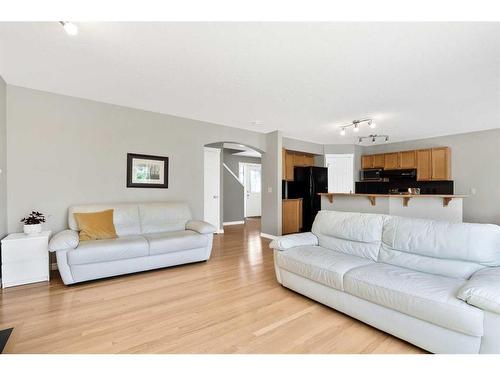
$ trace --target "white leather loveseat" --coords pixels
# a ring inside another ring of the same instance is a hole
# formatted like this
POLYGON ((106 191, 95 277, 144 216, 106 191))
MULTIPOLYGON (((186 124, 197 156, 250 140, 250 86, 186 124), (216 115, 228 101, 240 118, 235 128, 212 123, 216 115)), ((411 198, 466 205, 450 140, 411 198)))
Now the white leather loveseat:
POLYGON ((215 228, 211 225, 202 221, 191 220, 191 213, 186 203, 165 202, 163 203, 140 203, 85 205, 69 207, 68 224, 70 229, 58 233, 50 240, 49 249, 56 252, 58 268, 65 285, 89 280, 142 271, 187 263, 209 260, 215 228), (118 238, 109 240, 79 241, 78 225, 72 213, 96 212, 113 209, 113 221, 118 238))
POLYGON ((488 224, 456 223, 373 214, 321 211, 317 215, 311 232, 280 237, 271 243, 274 253, 276 275, 279 282, 284 286, 429 351, 436 353, 500 353, 500 226, 488 224))

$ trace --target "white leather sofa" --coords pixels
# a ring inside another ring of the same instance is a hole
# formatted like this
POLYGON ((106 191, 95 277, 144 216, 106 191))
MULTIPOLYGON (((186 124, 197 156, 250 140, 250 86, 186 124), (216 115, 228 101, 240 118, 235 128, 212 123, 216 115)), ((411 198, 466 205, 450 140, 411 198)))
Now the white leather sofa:
POLYGON ((188 263, 208 260, 211 254, 213 235, 216 229, 211 225, 202 221, 191 220, 191 213, 186 203, 140 203, 83 205, 70 207, 68 214, 69 229, 56 234, 49 243, 49 250, 56 253, 58 268, 63 281, 66 285, 89 280, 188 263), (79 241, 78 225, 72 213, 79 212, 96 212, 113 208, 113 220, 118 238, 109 240, 79 241))
POLYGON ((278 281, 284 286, 429 351, 436 353, 500 353, 500 226, 487 224, 456 223, 373 214, 321 211, 317 215, 311 232, 284 236, 273 241, 275 269, 278 281))

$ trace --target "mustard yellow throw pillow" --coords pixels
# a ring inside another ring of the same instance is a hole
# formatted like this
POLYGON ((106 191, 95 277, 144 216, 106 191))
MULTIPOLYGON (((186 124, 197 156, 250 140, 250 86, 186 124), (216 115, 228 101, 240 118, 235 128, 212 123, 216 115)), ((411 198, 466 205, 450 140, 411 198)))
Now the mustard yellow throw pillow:
POLYGON ((74 216, 77 222, 80 231, 79 234, 80 241, 93 240, 112 239, 117 238, 116 232, 113 221, 113 209, 103 211, 86 213, 74 213, 74 216))

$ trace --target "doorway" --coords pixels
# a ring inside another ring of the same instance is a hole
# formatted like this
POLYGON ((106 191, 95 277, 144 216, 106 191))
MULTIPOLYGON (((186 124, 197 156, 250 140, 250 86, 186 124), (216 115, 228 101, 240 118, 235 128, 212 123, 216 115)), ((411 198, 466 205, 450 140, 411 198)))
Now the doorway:
POLYGON ((240 175, 240 180, 243 181, 244 189, 244 217, 261 217, 261 189, 262 185, 261 180, 261 164, 247 163, 239 163, 240 175))
POLYGON ((218 233, 222 232, 221 223, 221 205, 220 201, 221 183, 220 171, 221 159, 221 149, 217 148, 205 147, 204 150, 204 221, 205 221, 211 224, 216 228, 218 233))

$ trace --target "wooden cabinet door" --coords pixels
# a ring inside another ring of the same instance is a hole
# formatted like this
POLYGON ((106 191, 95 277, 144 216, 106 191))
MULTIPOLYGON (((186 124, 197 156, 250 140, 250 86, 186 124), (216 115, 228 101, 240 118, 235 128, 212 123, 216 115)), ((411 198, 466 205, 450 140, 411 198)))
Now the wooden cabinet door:
POLYGON ((431 179, 434 180, 451 180, 451 155, 449 147, 442 147, 440 148, 433 148, 431 151, 431 168, 432 172, 431 179))
POLYGON ((378 155, 373 155, 373 168, 384 168, 385 166, 385 155, 383 154, 376 154, 378 155))
POLYGON ((417 181, 427 181, 431 180, 432 175, 431 170, 432 170, 431 163, 431 149, 425 149, 421 150, 417 150, 416 153, 417 175, 417 181))
POLYGON ((308 154, 304 157, 305 166, 313 166, 315 165, 314 160, 314 155, 308 154))
POLYGON ((299 206, 300 200, 282 200, 282 234, 296 233, 299 232, 300 225, 301 219, 299 214, 300 212, 299 206))
POLYGON ((385 154, 384 155, 384 169, 399 169, 399 153, 387 153, 385 154))
POLYGON ((412 151, 408 151, 400 152, 400 168, 403 169, 415 169, 417 164, 416 161, 416 151, 414 150, 410 150, 412 151))
POLYGON ((368 169, 373 168, 373 155, 362 155, 361 160, 361 165, 362 169, 368 169))
POLYGON ((285 180, 289 181, 293 181, 294 177, 294 156, 292 152, 286 151, 285 156, 285 180))
POLYGON ((282 150, 282 180, 286 180, 286 151, 283 147, 282 150))

